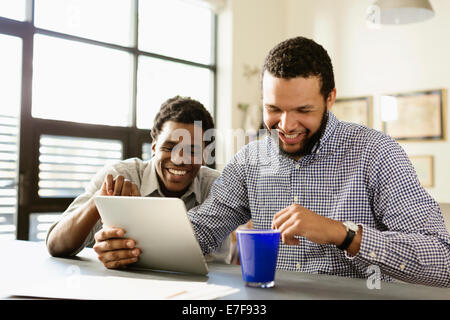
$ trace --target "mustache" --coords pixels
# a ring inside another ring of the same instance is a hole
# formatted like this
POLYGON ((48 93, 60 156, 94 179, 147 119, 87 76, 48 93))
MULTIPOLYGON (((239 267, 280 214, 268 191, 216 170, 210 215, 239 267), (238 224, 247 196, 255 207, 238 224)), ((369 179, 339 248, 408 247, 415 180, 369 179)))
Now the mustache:
MULTIPOLYGON (((328 121, 328 113, 326 109, 323 113, 320 126, 318 130, 313 134, 309 137, 310 130, 306 129, 308 134, 308 136, 303 147, 296 151, 291 153, 286 152, 279 144, 279 151, 284 155, 288 157, 303 156, 311 154, 313 147, 319 142, 323 135, 328 121)), ((277 125, 274 125, 268 132, 274 132, 271 130, 277 130, 277 125)), ((278 141, 278 137, 271 136, 278 141)))
MULTIPOLYGON (((271 132, 274 130, 281 132, 284 134, 285 134, 284 131, 278 128, 277 124, 274 125, 269 129, 265 123, 263 121, 263 128, 268 131, 271 132)), ((304 130, 298 133, 306 133, 306 135, 309 135, 310 131, 309 129, 305 128, 304 129, 304 130)), ((287 134, 289 134, 288 132, 287 134)))

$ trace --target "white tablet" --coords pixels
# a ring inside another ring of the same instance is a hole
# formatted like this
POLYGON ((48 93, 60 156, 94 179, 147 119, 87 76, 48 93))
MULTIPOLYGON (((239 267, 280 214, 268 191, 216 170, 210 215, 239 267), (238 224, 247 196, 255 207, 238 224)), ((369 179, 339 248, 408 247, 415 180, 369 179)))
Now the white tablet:
POLYGON ((185 204, 181 199, 175 198, 140 197, 102 196, 96 196, 94 200, 102 220, 105 226, 123 228, 126 232, 125 237, 136 240, 136 246, 142 250, 137 262, 129 266, 132 267, 156 270, 171 271, 206 275, 208 271, 207 265, 187 215, 185 204))

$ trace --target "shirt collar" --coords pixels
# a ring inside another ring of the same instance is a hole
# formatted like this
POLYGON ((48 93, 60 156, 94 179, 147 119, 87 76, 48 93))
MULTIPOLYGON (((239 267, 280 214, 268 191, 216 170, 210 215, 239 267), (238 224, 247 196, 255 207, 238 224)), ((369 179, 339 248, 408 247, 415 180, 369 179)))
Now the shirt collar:
POLYGON ((161 195, 162 195, 162 193, 160 189, 158 181, 155 167, 153 159, 151 159, 145 169, 142 176, 141 193, 142 196, 148 196, 156 191, 161 195))
POLYGON ((339 120, 335 117, 333 113, 329 111, 327 111, 328 116, 327 123, 325 130, 320 139, 313 148, 311 153, 314 154, 318 154, 323 148, 332 135, 337 126, 339 122, 339 120))
POLYGON ((200 170, 198 173, 191 184, 188 189, 185 193, 181 198, 181 199, 185 199, 188 197, 192 194, 194 194, 197 204, 200 204, 202 200, 201 193, 200 177, 199 179, 200 170))
MULTIPOLYGON (((154 161, 149 159, 149 165, 145 169, 143 173, 141 188, 141 195, 148 196, 154 193, 155 191, 159 193, 160 196, 164 196, 160 188, 154 161)), ((201 202, 201 190, 200 181, 199 177, 200 171, 199 172, 185 193, 181 197, 181 199, 185 199, 193 193, 195 196, 197 203, 200 204, 201 202)))

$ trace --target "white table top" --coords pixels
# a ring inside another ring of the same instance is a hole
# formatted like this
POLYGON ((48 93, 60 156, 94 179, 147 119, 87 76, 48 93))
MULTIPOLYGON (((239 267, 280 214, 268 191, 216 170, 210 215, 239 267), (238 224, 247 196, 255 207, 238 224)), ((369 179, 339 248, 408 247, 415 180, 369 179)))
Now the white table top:
POLYGON ((126 277, 144 279, 190 281, 198 281, 210 284, 229 286, 240 290, 236 293, 228 295, 222 299, 247 300, 264 300, 321 299, 348 299, 352 300, 381 299, 385 300, 394 299, 439 299, 450 300, 450 289, 432 287, 402 283, 393 283, 381 282, 381 289, 368 289, 367 279, 356 279, 336 276, 291 272, 278 270, 275 279, 276 287, 268 289, 247 288, 242 280, 240 266, 220 264, 210 264, 208 276, 201 276, 139 270, 113 270, 107 269, 98 261, 95 252, 87 247, 74 258, 56 258, 50 256, 44 244, 25 241, 0 241, 0 251, 2 258, 0 265, 0 283, 5 283, 21 285, 35 282, 37 278, 41 281, 52 280, 59 277, 68 277, 74 268, 80 271, 83 275, 126 277))

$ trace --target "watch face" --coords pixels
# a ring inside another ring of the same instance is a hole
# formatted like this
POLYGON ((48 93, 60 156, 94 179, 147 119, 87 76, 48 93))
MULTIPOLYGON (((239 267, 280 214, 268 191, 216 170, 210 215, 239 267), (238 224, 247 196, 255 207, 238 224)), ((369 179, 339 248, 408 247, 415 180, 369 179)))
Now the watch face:
POLYGON ((344 225, 349 229, 355 232, 357 232, 359 229, 358 225, 353 222, 349 221, 345 221, 347 222, 344 222, 344 225))

